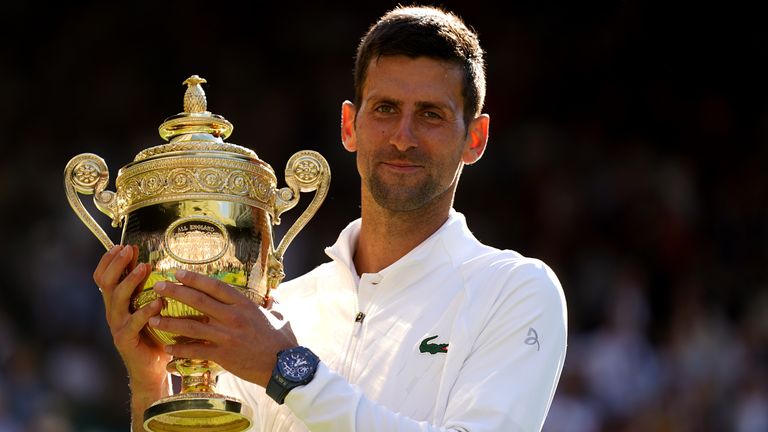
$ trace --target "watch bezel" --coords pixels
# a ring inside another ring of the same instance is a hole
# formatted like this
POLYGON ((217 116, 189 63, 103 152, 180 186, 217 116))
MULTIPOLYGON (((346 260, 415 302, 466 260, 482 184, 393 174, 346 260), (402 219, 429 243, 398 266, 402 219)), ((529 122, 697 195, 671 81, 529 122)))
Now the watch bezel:
POLYGON ((312 379, 317 369, 319 362, 319 358, 312 351, 305 347, 300 346, 280 351, 277 356, 277 360, 276 364, 278 373, 283 380, 300 385, 305 383, 312 379), (299 355, 309 363, 308 372, 304 376, 299 379, 294 379, 285 374, 284 363, 293 355, 299 355))
POLYGON ((298 378, 293 377, 297 374, 293 374, 286 370, 287 368, 292 366, 287 363, 296 363, 297 358, 293 356, 299 355, 298 359, 302 359, 311 364, 312 358, 303 352, 286 352, 279 356, 277 363, 279 373, 285 380, 296 383, 300 383, 302 382, 312 375, 313 370, 311 365, 307 366, 306 372, 300 373, 298 378))

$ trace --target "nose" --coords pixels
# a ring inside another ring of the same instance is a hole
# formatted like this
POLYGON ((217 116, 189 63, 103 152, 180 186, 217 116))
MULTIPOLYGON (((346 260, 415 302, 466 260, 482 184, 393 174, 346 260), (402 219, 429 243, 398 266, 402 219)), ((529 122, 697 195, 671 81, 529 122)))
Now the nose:
POLYGON ((414 123, 412 117, 407 115, 400 116, 400 118, 395 131, 390 140, 391 144, 400 151, 404 152, 412 148, 417 147, 417 138, 414 129, 414 123))

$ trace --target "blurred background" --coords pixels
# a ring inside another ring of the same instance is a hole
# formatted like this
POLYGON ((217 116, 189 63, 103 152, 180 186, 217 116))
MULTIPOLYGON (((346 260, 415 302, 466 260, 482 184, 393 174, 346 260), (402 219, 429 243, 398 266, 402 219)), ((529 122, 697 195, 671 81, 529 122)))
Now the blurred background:
MULTIPOLYGON (((612 1, 558 3, 475 1, 427 2, 451 8, 477 29, 488 56, 488 92, 486 110, 492 116, 491 139, 484 159, 464 171, 455 203, 480 241, 546 260, 560 277, 569 305, 569 349, 563 375, 545 427, 547 432, 648 431, 768 432, 768 298, 766 265, 768 238, 768 91, 768 32, 758 13, 725 3, 689 7, 668 2, 612 1)), ((109 432, 127 430, 129 420, 126 375, 108 332, 99 293, 90 277, 104 249, 68 206, 62 184, 62 170, 70 158, 85 151, 100 154, 110 167, 110 191, 118 170, 143 149, 163 143, 156 131, 163 119, 182 111, 183 80, 195 73, 205 78, 209 109, 236 125, 229 142, 251 147, 280 174, 290 155, 301 149, 316 149, 328 158, 334 176, 325 205, 292 245, 285 259, 289 278, 302 273, 325 261, 323 250, 359 212, 359 185, 352 155, 342 150, 338 130, 341 101, 352 98, 352 59, 360 35, 395 2, 277 2, 264 6, 192 1, 20 3, 0 5, 3 54, 0 58, 0 121, 6 134, 0 159, 0 219, 2 231, 0 290, 0 432, 63 431, 109 432)), ((120 237, 104 214, 93 214, 116 242, 120 237)), ((300 213, 295 208, 277 230, 278 238, 300 213)))

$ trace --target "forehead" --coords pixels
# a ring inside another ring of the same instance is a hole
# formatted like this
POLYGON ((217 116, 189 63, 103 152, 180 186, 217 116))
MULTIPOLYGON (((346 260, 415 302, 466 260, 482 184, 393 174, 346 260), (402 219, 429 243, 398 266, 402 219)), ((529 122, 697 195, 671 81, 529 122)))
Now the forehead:
POLYGON ((459 111, 463 105, 462 87, 463 83, 463 70, 459 65, 448 62, 425 57, 412 58, 398 55, 399 56, 384 56, 372 59, 369 65, 363 87, 362 96, 364 102, 373 99, 393 99, 405 102, 409 101, 432 102, 452 105, 459 111))

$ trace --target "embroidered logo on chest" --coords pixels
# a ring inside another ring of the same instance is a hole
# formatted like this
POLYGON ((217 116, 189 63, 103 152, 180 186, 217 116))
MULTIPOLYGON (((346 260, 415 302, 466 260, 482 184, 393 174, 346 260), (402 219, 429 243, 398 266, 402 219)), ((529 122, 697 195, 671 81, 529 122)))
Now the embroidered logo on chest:
POLYGON ((423 353, 435 354, 440 353, 447 353, 448 349, 448 343, 441 344, 433 343, 429 343, 440 336, 436 335, 434 336, 428 337, 423 340, 422 341, 419 347, 420 352, 423 353))

